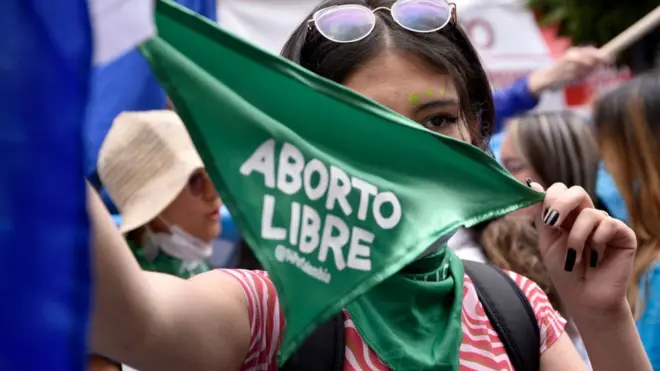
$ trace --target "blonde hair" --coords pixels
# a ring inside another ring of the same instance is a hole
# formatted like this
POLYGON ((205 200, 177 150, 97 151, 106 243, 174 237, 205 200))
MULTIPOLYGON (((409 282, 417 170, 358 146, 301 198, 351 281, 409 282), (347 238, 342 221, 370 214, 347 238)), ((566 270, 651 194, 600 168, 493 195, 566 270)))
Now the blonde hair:
POLYGON ((635 317, 639 318, 646 304, 639 295, 639 282, 653 262, 660 257, 660 73, 652 72, 638 77, 601 98, 596 104, 594 117, 598 138, 598 143, 604 160, 627 206, 631 226, 636 233, 638 244, 631 281, 628 285, 628 298, 635 317))

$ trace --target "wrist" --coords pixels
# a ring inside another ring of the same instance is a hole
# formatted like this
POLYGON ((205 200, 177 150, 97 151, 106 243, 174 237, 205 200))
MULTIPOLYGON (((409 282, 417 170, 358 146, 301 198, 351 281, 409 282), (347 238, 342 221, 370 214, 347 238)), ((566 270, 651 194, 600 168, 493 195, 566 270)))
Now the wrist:
POLYGON ((606 309, 600 310, 589 307, 567 308, 578 329, 586 327, 603 331, 611 331, 611 329, 622 326, 626 326, 630 323, 634 323, 631 309, 627 300, 624 298, 614 305, 606 309))
POLYGON ((527 84, 529 90, 534 96, 539 97, 543 92, 551 87, 552 83, 552 71, 551 67, 548 67, 536 70, 529 75, 527 84))
POLYGON ((640 339, 632 313, 628 304, 625 299, 616 305, 605 310, 590 308, 584 308, 577 310, 572 318, 584 343, 594 370, 612 371, 629 370, 644 370, 653 371, 640 339))

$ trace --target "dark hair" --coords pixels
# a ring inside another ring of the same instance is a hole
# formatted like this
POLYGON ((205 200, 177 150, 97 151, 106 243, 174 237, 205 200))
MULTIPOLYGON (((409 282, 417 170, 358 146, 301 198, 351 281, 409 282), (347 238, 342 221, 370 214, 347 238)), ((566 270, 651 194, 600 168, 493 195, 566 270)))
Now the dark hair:
POLYGON ((319 5, 295 30, 283 48, 281 55, 286 58, 319 75, 341 84, 354 70, 386 49, 393 49, 415 53, 426 60, 440 71, 451 76, 455 82, 460 101, 462 114, 469 118, 477 118, 480 125, 479 129, 471 128, 474 135, 473 143, 484 148, 485 144, 483 140, 489 136, 494 117, 493 99, 487 77, 476 52, 464 31, 457 25, 449 24, 438 32, 430 33, 418 33, 409 31, 396 24, 388 12, 376 12, 377 21, 373 32, 365 39, 352 43, 336 43, 325 38, 308 21, 312 18, 315 11, 327 7, 348 4, 362 5, 368 8, 390 7, 395 0, 328 0, 319 5))

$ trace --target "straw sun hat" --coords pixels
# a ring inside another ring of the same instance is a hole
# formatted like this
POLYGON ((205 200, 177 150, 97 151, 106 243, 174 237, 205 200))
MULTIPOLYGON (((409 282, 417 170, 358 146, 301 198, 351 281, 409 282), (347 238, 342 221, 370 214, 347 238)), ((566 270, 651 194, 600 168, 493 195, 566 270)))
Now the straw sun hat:
POLYGON ((121 233, 127 233, 148 223, 164 210, 178 195, 185 187, 191 175, 198 169, 203 168, 203 164, 183 123, 175 112, 167 110, 122 113, 114 121, 101 147, 98 160, 98 173, 111 198, 122 214, 121 233))

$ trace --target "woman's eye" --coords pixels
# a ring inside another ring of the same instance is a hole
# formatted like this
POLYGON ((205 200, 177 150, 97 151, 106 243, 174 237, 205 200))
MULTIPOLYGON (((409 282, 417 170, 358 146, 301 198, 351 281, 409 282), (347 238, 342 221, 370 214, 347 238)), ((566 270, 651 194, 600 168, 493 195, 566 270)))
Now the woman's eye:
POLYGON ((193 196, 197 196, 201 195, 204 191, 205 182, 205 178, 204 174, 200 172, 196 172, 191 175, 188 181, 188 186, 193 196))
POLYGON ((526 164, 524 162, 520 161, 508 161, 504 160, 506 161, 502 161, 504 167, 511 173, 516 173, 521 171, 525 169, 526 168, 526 164))
POLYGON ((430 130, 436 130, 446 126, 455 124, 458 122, 458 118, 454 116, 448 115, 435 115, 429 117, 422 122, 423 126, 430 130))

